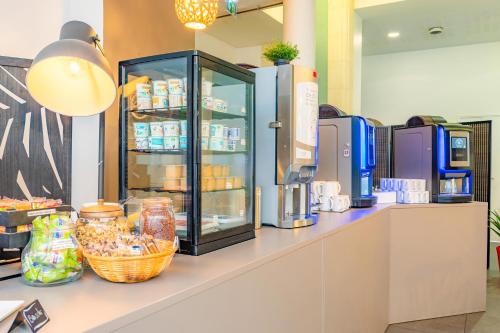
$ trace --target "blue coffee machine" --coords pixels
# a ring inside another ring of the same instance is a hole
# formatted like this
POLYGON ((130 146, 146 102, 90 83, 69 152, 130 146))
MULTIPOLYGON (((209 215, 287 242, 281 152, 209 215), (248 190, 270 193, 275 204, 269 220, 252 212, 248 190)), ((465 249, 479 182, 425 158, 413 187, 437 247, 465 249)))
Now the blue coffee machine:
POLYGON ((473 200, 473 188, 472 184, 473 174, 473 151, 471 143, 472 127, 466 125, 447 123, 444 118, 436 116, 414 116, 407 121, 406 127, 394 130, 393 138, 394 178, 410 178, 425 179, 427 188, 430 194, 431 201, 437 203, 454 203, 469 202, 473 200))
POLYGON ((377 198, 372 194, 373 180, 373 171, 375 167, 375 127, 371 121, 359 116, 349 116, 331 105, 322 105, 320 109, 319 132, 319 159, 317 175, 314 180, 320 181, 337 180, 341 186, 341 193, 350 196, 352 207, 371 207, 377 202, 377 198))

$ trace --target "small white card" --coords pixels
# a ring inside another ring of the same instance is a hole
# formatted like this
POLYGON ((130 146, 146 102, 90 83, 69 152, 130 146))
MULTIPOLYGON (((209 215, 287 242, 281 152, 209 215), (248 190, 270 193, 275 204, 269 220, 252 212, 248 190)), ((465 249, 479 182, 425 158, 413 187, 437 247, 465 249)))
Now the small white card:
POLYGON ((24 301, 18 300, 14 300, 12 301, 0 301, 0 321, 4 320, 6 318, 20 308, 24 303, 24 301))

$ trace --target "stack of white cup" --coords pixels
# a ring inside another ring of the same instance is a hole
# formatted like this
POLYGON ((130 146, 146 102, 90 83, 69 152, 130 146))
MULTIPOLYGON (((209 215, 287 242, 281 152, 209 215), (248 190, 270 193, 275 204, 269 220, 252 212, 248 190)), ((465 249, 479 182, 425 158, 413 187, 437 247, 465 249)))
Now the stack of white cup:
POLYGON ((386 178, 381 178, 380 183, 380 191, 392 191, 397 192, 397 202, 406 204, 429 203, 429 193, 426 189, 426 180, 422 179, 408 179, 386 178))
POLYGON ((312 185, 313 203, 318 206, 320 211, 327 211, 342 212, 347 210, 350 206, 350 199, 348 195, 340 195, 341 187, 339 181, 315 181, 312 185))

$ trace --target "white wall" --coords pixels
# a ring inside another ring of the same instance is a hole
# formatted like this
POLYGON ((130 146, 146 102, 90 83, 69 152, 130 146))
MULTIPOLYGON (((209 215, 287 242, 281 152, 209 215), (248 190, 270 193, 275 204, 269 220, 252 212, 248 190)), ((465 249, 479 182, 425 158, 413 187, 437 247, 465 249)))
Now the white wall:
POLYGON ((352 16, 354 17, 353 54, 353 76, 352 113, 358 116, 361 112, 362 86, 362 64, 363 60, 362 53, 362 41, 363 21, 361 17, 356 13, 352 16))
POLYGON ((263 59, 262 54, 264 46, 260 45, 248 47, 237 48, 205 32, 197 31, 195 35, 195 45, 196 49, 203 51, 220 58, 232 63, 245 63, 260 67, 260 66, 267 65, 269 64, 263 59))
POLYGON ((461 46, 363 57, 362 96, 362 114, 367 117, 373 117, 385 124, 403 124, 410 116, 420 114, 441 115, 450 122, 486 119, 493 119, 492 176, 492 208, 500 209, 500 42, 461 46))
MULTIPOLYGON (((72 158, 72 204, 77 210, 84 202, 89 202, 96 201, 98 196, 99 132, 99 115, 87 117, 77 117, 73 118, 72 147, 73 151, 72 158)), ((63 0, 65 8, 63 21, 78 20, 86 22, 93 27, 101 38, 105 49, 103 30, 104 25, 103 18, 103 0, 63 0)))
POLYGON ((221 40, 216 38, 209 34, 198 30, 195 34, 195 45, 196 49, 203 51, 232 63, 236 62, 235 61, 236 53, 236 48, 221 40))
MULTIPOLYGON (((84 21, 92 25, 102 37, 103 27, 103 0, 18 0, 14 1, 1 1, 0 10, 3 14, 0 23, 0 31, 2 31, 2 41, 0 45, 0 55, 32 59, 46 45, 58 39, 61 26, 67 21, 75 19, 84 21)), ((73 147, 72 166, 73 170, 72 183, 72 204, 77 208, 85 201, 96 200, 98 184, 97 174, 98 154, 98 116, 84 118, 73 118, 73 147)))
POLYGON ((258 66, 265 66, 273 64, 269 62, 262 56, 264 46, 258 45, 259 46, 244 47, 240 48, 236 48, 236 63, 244 63, 253 65, 258 66))

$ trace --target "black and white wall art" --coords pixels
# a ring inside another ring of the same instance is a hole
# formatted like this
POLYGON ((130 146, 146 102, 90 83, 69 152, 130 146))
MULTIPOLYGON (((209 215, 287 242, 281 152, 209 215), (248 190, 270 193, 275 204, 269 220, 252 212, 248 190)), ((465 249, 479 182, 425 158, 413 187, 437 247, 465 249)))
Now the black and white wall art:
POLYGON ((61 116, 46 109, 35 101, 30 95, 25 84, 25 79, 31 60, 0 56, 0 195, 18 199, 30 199, 34 197, 45 197, 57 199, 62 199, 64 203, 71 203, 71 152, 72 122, 70 117, 61 116))

